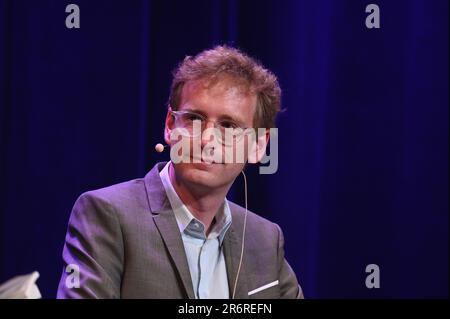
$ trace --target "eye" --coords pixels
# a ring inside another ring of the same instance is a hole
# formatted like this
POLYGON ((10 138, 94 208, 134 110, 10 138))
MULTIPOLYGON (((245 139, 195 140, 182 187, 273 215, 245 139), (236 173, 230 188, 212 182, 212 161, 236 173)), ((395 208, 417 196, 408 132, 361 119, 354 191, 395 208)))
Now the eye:
POLYGON ((224 128, 230 128, 234 129, 238 128, 238 125, 235 123, 231 121, 222 121, 221 123, 220 121, 220 126, 224 128))
POLYGON ((201 115, 193 113, 189 113, 185 114, 185 116, 186 120, 191 121, 197 121, 195 120, 203 121, 203 117, 201 115))

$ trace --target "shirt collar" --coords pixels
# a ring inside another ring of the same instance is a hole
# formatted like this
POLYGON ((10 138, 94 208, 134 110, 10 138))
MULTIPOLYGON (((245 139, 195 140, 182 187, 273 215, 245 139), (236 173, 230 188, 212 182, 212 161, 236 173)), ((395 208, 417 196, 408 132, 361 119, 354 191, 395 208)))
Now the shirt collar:
MULTIPOLYGON (((160 176, 168 198, 174 212, 180 232, 193 237, 204 239, 206 239, 205 234, 205 228, 202 222, 195 218, 184 203, 181 201, 172 184, 169 175, 169 169, 171 162, 169 161, 161 171, 160 176)), ((210 239, 218 238, 221 246, 226 233, 231 224, 232 220, 231 213, 227 199, 225 198, 223 202, 215 216, 215 222, 207 238, 210 239)))

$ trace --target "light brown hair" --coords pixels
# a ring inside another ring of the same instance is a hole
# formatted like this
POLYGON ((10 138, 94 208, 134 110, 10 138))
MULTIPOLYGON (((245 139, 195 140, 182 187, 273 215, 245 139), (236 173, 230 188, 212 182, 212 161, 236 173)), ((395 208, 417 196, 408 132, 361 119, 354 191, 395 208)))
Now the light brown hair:
POLYGON ((252 93, 256 94, 257 103, 254 118, 254 126, 268 128, 275 127, 276 114, 280 111, 281 90, 276 77, 273 73, 263 67, 259 62, 245 54, 238 49, 227 46, 217 46, 213 48, 202 52, 193 57, 187 56, 173 72, 173 79, 169 99, 169 105, 174 110, 178 109, 180 102, 181 94, 184 84, 190 81, 206 79, 220 79, 221 76, 229 76, 238 83, 242 83, 248 86, 252 93))

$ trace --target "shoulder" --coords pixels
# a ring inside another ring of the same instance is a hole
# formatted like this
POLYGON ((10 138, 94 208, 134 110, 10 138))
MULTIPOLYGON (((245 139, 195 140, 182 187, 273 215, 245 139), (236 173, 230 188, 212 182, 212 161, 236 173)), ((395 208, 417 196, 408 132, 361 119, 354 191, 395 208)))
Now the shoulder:
POLYGON ((84 200, 92 201, 113 207, 119 211, 123 210, 128 211, 149 210, 151 202, 156 206, 165 200, 166 196, 161 180, 159 176, 159 172, 166 163, 164 162, 159 162, 143 178, 139 178, 97 189, 88 191, 82 194, 77 201, 84 200))
MULTIPOLYGON (((272 241, 278 241, 280 236, 282 236, 280 227, 275 223, 247 209, 247 223, 246 228, 248 233, 255 236, 259 238, 263 237, 272 241)), ((245 213, 245 208, 235 203, 228 201, 229 205, 232 215, 233 222, 237 227, 237 229, 241 229, 244 223, 245 213)))
POLYGON ((145 192, 144 183, 142 178, 138 178, 140 179, 136 179, 120 183, 97 189, 87 191, 80 195, 80 198, 91 198, 100 201, 102 201, 113 204, 116 202, 121 202, 135 199, 136 195, 141 192, 145 192))
POLYGON ((87 191, 81 194, 76 201, 74 206, 74 210, 91 211, 101 211, 113 213, 132 210, 138 207, 146 207, 147 204, 146 193, 143 179, 136 179, 132 180, 97 189, 87 191))

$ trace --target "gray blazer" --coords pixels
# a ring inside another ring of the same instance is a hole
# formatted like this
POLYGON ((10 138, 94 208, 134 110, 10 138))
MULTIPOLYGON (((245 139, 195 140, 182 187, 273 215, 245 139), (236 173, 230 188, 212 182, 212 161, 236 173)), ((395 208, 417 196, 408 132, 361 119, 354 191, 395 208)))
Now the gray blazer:
MULTIPOLYGON (((195 298, 188 265, 180 232, 161 180, 158 173, 166 163, 159 163, 142 179, 137 179, 97 190, 86 192, 79 197, 75 204, 70 217, 63 253, 64 267, 57 294, 57 298, 195 298), (68 288, 66 283, 74 280, 73 273, 66 268, 70 263, 79 267, 79 287, 68 288)), ((236 290, 236 298, 302 298, 303 294, 293 271, 284 258, 283 237, 281 230, 277 225, 253 213, 248 212, 243 261, 236 290)), ((239 262, 245 209, 231 202, 232 223, 224 238, 223 246, 231 297, 239 262)))

